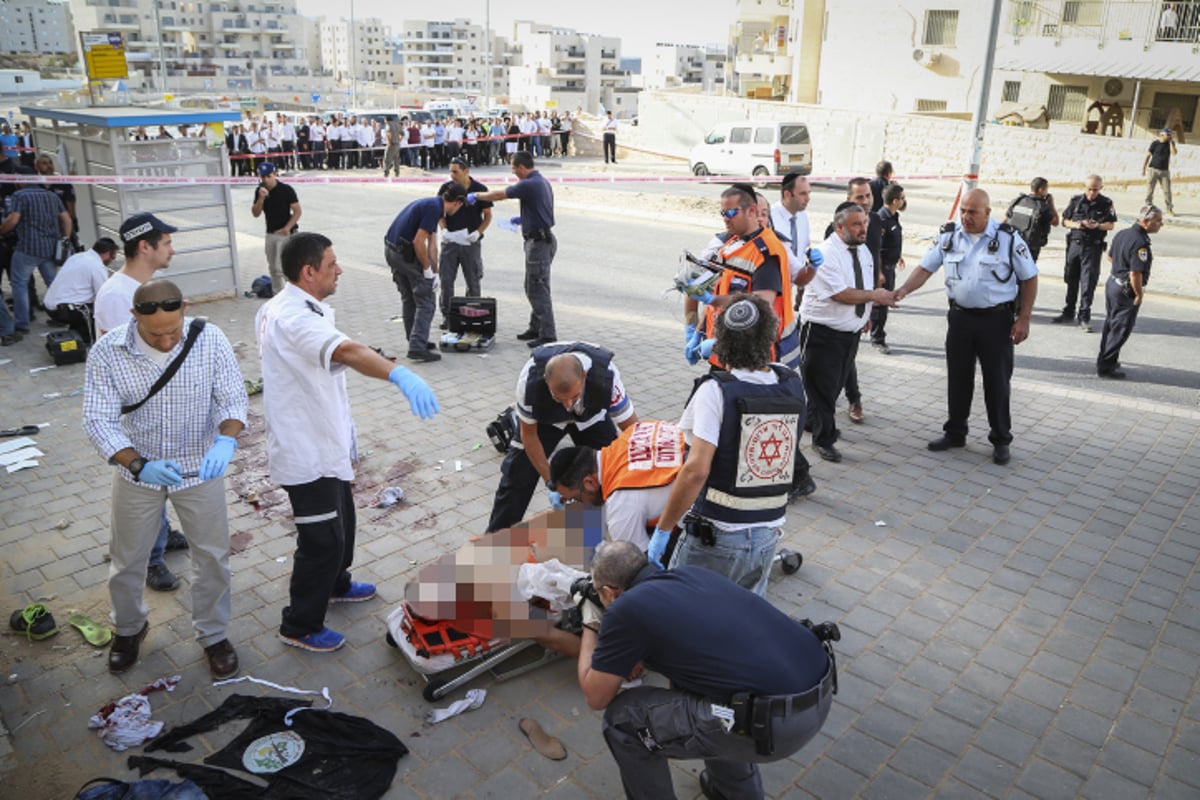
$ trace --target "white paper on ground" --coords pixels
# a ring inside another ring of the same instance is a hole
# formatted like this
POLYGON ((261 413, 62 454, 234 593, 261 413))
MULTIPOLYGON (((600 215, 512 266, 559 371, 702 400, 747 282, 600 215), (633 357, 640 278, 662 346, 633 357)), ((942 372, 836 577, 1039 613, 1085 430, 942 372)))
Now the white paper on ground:
POLYGON ((18 450, 0 453, 0 465, 7 466, 36 459, 40 457, 44 457, 44 453, 35 447, 31 446, 18 450))
POLYGON ((36 441, 28 437, 23 437, 0 442, 0 454, 10 452, 28 447, 36 447, 36 441))

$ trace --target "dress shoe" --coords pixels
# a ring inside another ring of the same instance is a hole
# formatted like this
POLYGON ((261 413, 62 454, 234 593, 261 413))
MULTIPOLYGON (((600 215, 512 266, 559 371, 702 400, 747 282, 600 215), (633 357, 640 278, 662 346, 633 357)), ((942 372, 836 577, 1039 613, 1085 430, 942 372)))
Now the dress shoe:
POLYGON ((179 580, 164 563, 163 564, 149 565, 147 569, 146 585, 156 591, 167 592, 176 590, 179 586, 179 580))
POLYGON ((965 446, 965 440, 959 439, 945 435, 937 439, 930 441, 927 445, 928 450, 938 452, 947 450, 953 448, 961 448, 965 446))
POLYGON ((532 329, 528 329, 521 333, 517 334, 516 338, 519 340, 526 341, 537 339, 539 336, 539 331, 532 329))
POLYGON ((725 796, 719 791, 713 783, 711 777, 706 769, 701 771, 699 778, 701 792, 706 800, 726 800, 725 796))
POLYGON ((820 457, 824 460, 835 463, 842 462, 842 454, 832 445, 828 446, 814 445, 814 448, 820 457))
POLYGON ((108 667, 110 672, 117 673, 123 672, 133 665, 138 659, 140 645, 148 633, 148 620, 139 632, 131 636, 115 635, 113 638, 108 659, 108 667))
POLYGON ((861 402, 857 402, 853 403, 850 403, 847 411, 849 419, 854 423, 861 424, 865 418, 861 402))
POLYGON ((539 337, 527 342, 527 346, 532 349, 548 344, 554 343, 557 340, 553 337, 539 337))
POLYGON ((873 342, 872 345, 876 350, 885 355, 889 355, 891 352, 890 347, 884 342, 873 342))
POLYGON ((1102 378, 1118 380, 1122 380, 1126 378, 1126 373, 1122 370, 1114 368, 1110 370, 1097 372, 1098 377, 1102 378))
POLYGON ((441 354, 430 350, 412 350, 407 353, 407 359, 422 362, 435 362, 441 360, 441 354))
POLYGON ((222 680, 235 676, 239 670, 239 664, 237 654, 230 642, 226 639, 204 648, 211 676, 216 680, 222 680))
POLYGON ((1009 445, 998 444, 994 445, 993 456, 993 462, 998 465, 1004 465, 1010 462, 1011 455, 1009 445))
POLYGON ((1074 322, 1074 316, 1071 314, 1063 313, 1050 319, 1051 323, 1056 324, 1068 324, 1074 322))
POLYGON ((0 346, 10 346, 20 342, 23 338, 23 334, 15 331, 11 334, 0 337, 0 346))
POLYGON ((181 530, 176 529, 169 529, 165 551, 177 551, 189 549, 189 545, 181 530))
POLYGON ((788 494, 788 500, 789 504, 812 494, 816 491, 817 487, 810 474, 806 474, 800 479, 794 481, 793 485, 788 494))
POLYGON ((440 324, 440 329, 444 331, 449 330, 449 322, 447 319, 443 319, 440 324))
POLYGON ((1093 333, 1093 328, 1090 321, 1083 320, 1079 322, 1079 327, 1083 332, 1088 333, 1093 333))

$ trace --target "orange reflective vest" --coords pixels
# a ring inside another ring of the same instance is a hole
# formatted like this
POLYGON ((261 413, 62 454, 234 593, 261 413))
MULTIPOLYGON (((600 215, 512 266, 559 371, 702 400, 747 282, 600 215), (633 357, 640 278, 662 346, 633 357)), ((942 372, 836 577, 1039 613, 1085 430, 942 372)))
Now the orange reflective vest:
MULTIPOLYGON (((727 295, 742 291, 750 292, 754 274, 769 256, 775 256, 781 275, 781 290, 772 303, 772 308, 779 321, 779 331, 773 360, 798 369, 801 354, 798 327, 791 301, 793 292, 786 249, 772 230, 762 228, 749 241, 731 236, 717 253, 717 259, 726 267, 712 290, 713 295, 727 295)), ((709 304, 706 308, 705 338, 715 338, 715 322, 718 310, 709 304)), ((718 368, 725 368, 714 352, 709 361, 718 368)))
POLYGON ((671 421, 647 421, 634 424, 621 433, 617 439, 599 451, 599 473, 602 496, 606 501, 616 490, 652 488, 668 485, 674 481, 684 462, 684 434, 671 421))

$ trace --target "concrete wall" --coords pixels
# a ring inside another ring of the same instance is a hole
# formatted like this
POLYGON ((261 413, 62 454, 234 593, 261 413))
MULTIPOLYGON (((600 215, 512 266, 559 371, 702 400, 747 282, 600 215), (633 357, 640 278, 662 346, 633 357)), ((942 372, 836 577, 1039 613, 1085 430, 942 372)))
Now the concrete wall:
MULTIPOLYGON (((621 144, 682 158, 717 122, 742 120, 769 121, 802 120, 808 125, 814 148, 814 176, 844 175, 849 172, 873 174, 874 164, 883 157, 893 162, 898 174, 959 176, 967 168, 971 144, 969 122, 923 115, 852 111, 814 106, 644 90, 639 99, 639 124, 621 144)), ((996 125, 986 127, 980 179, 992 182, 1025 183, 1038 174, 1059 185, 1080 183, 1088 173, 1099 173, 1110 183, 1116 180, 1138 181, 1149 139, 1119 139, 1058 130, 1040 130, 996 125)), ((1200 145, 1183 145, 1171 164, 1174 176, 1200 176, 1200 145)))

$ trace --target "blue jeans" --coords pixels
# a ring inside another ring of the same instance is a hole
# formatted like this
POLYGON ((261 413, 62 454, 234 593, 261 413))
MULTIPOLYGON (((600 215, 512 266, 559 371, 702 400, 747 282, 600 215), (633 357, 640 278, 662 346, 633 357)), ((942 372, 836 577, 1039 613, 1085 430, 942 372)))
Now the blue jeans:
POLYGON ((165 503, 162 512, 159 532, 153 547, 148 564, 151 567, 165 564, 164 555, 168 540, 170 528, 167 516, 165 503))
POLYGON ((734 531, 715 531, 715 543, 711 546, 703 543, 699 537, 682 534, 671 558, 669 568, 687 565, 702 567, 727 577, 739 585, 764 597, 780 532, 777 528, 763 526, 734 531))
POLYGON ((13 255, 10 274, 16 320, 16 328, 22 332, 28 332, 30 327, 30 308, 28 287, 36 267, 48 287, 57 273, 57 267, 52 258, 40 259, 17 250, 13 255))

